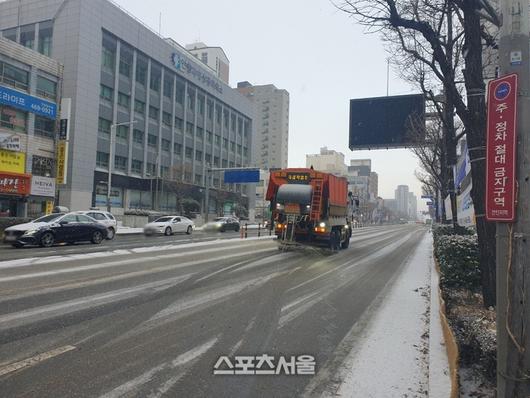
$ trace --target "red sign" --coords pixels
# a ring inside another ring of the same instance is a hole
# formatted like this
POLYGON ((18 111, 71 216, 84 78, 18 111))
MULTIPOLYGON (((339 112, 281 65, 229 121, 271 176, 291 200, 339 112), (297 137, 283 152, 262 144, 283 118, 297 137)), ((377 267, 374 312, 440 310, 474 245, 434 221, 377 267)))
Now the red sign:
POLYGON ((486 173, 486 217, 487 221, 510 222, 515 221, 516 181, 516 131, 517 97, 517 74, 511 74, 501 78, 491 81, 488 88, 487 134, 486 173))
POLYGON ((30 194, 31 184, 31 177, 30 175, 10 173, 0 173, 0 194, 4 194, 19 195, 25 196, 30 194))

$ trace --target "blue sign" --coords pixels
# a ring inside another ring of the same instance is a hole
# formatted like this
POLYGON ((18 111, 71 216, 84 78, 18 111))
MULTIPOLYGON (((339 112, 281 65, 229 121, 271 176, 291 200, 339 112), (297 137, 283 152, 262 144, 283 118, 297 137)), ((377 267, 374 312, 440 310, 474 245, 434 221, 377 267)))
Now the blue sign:
POLYGON ((260 181, 260 173, 259 169, 251 170, 226 170, 224 173, 224 183, 256 183, 260 181))
POLYGON ((427 199, 431 200, 433 199, 433 195, 423 195, 422 194, 421 199, 427 199))
POLYGON ((51 102, 43 100, 37 97, 31 96, 21 92, 0 85, 0 104, 7 105, 51 119, 56 119, 57 113, 57 105, 51 102))
POLYGON ((511 87, 509 83, 507 82, 502 82, 496 87, 495 92, 495 98, 500 101, 506 99, 510 93, 511 91, 511 87))

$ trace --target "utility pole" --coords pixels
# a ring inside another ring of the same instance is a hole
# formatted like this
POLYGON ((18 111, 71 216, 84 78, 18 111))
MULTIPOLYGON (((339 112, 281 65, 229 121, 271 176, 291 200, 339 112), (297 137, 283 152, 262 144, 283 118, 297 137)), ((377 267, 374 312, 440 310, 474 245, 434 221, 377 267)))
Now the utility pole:
POLYGON ((502 0, 500 4, 502 13, 502 24, 499 45, 499 55, 501 76, 513 73, 518 74, 517 139, 517 184, 518 192, 515 224, 497 223, 497 351, 497 397, 502 398, 530 397, 530 268, 530 204, 530 61, 530 41, 529 0, 502 0))

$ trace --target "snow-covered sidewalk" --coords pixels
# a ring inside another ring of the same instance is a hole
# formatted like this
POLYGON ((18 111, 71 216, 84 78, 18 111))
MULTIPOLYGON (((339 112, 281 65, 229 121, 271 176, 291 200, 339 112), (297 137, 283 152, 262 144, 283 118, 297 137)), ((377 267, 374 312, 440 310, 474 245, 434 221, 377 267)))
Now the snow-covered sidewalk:
POLYGON ((432 237, 429 232, 424 238, 406 264, 404 269, 389 289, 384 292, 380 306, 348 356, 339 378, 342 382, 338 390, 328 396, 373 398, 414 397, 446 398, 450 396, 451 383, 449 376, 448 364, 439 315, 439 303, 434 266, 432 255, 432 237))

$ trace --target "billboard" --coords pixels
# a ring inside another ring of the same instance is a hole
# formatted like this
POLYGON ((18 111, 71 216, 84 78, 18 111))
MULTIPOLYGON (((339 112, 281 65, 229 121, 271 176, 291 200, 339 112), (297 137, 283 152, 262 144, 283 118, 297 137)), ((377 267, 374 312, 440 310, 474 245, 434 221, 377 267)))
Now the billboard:
POLYGON ((517 84, 517 74, 511 74, 489 82, 488 90, 487 129, 486 162, 486 217, 487 221, 508 222, 513 222, 515 218, 516 184, 516 145, 517 141, 516 132, 517 84))
POLYGON ((2 86, 0 86, 0 104, 6 105, 39 115, 54 120, 57 115, 57 105, 53 103, 24 93, 19 91, 2 86))
POLYGON ((250 170, 224 170, 224 183, 256 183, 260 181, 260 173, 259 169, 254 169, 250 170))
POLYGON ((417 145, 417 139, 411 140, 410 134, 412 122, 414 122, 414 126, 419 128, 420 141, 424 139, 425 109, 425 98, 421 93, 411 95, 393 96, 374 98, 354 99, 350 100, 349 146, 351 150, 395 148, 411 147, 417 145))
POLYGON ((23 174, 25 173, 26 154, 22 152, 17 152, 1 149, 0 150, 0 171, 5 172, 23 174))

